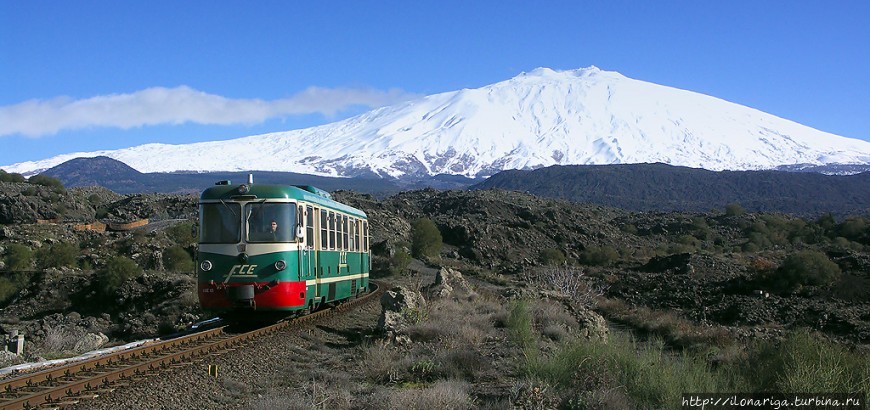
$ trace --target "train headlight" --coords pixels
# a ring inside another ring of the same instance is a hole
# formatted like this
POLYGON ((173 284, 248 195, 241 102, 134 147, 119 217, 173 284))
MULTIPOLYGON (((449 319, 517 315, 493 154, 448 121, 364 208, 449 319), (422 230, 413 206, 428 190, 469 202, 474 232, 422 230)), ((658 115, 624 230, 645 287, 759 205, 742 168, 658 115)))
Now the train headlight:
POLYGON ((247 185, 243 184, 239 186, 238 191, 241 194, 245 194, 249 192, 249 188, 247 185))
POLYGON ((206 272, 210 271, 213 267, 213 264, 208 260, 204 260, 200 265, 201 270, 206 272))
POLYGON ((277 260, 274 265, 275 269, 279 271, 284 270, 287 266, 286 262, 283 260, 277 260))

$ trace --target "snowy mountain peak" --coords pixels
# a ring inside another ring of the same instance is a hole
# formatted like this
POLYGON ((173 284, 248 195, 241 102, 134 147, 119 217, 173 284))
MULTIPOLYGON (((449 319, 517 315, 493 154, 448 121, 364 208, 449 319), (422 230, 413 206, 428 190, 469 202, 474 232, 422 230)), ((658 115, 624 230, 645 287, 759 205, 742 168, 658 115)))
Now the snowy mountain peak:
POLYGON ((530 169, 553 165, 636 163, 657 162, 716 170, 768 169, 791 164, 870 164, 870 142, 837 136, 710 96, 636 80, 592 66, 574 70, 558 71, 543 67, 485 87, 442 93, 374 110, 346 120, 312 128, 247 137, 233 140, 182 145, 150 144, 120 150, 70 154, 4 167, 7 171, 25 173, 45 169, 76 157, 104 155, 121 161, 142 172, 203 171, 240 171, 258 169, 335 176, 377 175, 394 177, 443 174, 484 176, 508 169, 530 169))

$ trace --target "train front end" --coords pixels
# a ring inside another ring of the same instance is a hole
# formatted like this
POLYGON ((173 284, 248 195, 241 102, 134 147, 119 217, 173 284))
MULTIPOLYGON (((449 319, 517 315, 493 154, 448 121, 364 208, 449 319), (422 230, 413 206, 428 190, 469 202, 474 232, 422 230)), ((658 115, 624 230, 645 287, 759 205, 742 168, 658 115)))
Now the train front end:
POLYGON ((302 224, 295 200, 288 189, 280 186, 247 184, 233 185, 226 181, 203 191, 199 205, 199 242, 197 256, 198 296, 201 306, 206 310, 219 313, 243 311, 276 312, 292 312, 307 308, 306 283, 300 263, 303 246, 304 229, 297 229, 302 224))

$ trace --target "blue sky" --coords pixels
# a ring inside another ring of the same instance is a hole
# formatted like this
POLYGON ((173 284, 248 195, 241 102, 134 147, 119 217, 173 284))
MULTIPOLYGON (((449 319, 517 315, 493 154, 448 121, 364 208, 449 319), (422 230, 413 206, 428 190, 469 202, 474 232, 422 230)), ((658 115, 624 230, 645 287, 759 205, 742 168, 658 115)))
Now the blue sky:
POLYGON ((415 96, 488 85, 536 68, 573 69, 593 65, 637 79, 712 95, 836 134, 870 141, 870 1, 568 1, 538 2, 521 1, 309 2, 283 1, 0 1, 0 165, 47 158, 62 153, 123 148, 151 142, 182 143, 225 139, 312 126, 346 118, 372 108, 415 96))

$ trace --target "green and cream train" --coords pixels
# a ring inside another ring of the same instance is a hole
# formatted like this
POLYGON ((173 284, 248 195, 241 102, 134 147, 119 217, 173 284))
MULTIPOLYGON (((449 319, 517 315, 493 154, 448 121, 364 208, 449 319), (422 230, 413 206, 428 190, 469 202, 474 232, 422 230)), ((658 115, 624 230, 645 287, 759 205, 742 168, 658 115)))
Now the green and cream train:
POLYGON ((201 306, 206 310, 231 315, 235 313, 256 312, 290 313, 315 309, 325 303, 336 302, 353 297, 368 290, 370 262, 369 248, 370 238, 367 217, 364 212, 333 200, 328 192, 309 186, 255 184, 250 177, 247 184, 234 185, 227 181, 222 181, 202 192, 199 203, 199 236, 197 257, 198 295, 201 306))

